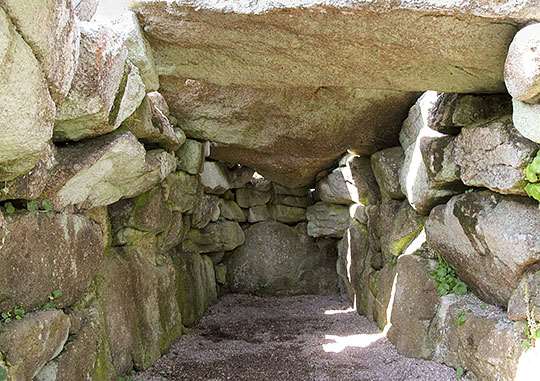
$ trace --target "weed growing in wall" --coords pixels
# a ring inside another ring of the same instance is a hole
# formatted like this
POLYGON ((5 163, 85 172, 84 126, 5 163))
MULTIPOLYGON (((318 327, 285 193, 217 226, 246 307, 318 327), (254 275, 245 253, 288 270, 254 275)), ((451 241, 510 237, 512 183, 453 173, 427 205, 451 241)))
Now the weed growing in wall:
POLYGON ((525 177, 528 183, 525 187, 525 190, 530 197, 535 199, 540 202, 540 152, 539 150, 534 160, 526 167, 525 172, 525 177))
POLYGON ((8 323, 14 320, 20 320, 25 316, 26 312, 22 307, 15 307, 11 310, 3 312, 0 314, 0 318, 2 323, 8 323))
POLYGON ((431 274, 431 276, 436 283, 437 287, 437 292, 439 296, 444 296, 450 294, 463 295, 467 293, 468 289, 466 284, 458 278, 454 268, 449 265, 441 256, 439 256, 437 265, 435 269, 431 274))

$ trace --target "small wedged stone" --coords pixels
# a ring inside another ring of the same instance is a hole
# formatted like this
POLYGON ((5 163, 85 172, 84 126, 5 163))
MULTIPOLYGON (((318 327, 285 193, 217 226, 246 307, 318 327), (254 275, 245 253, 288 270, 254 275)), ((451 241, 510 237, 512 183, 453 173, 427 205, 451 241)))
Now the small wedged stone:
POLYGON ((48 90, 47 83, 39 63, 31 49, 20 36, 4 11, 0 7, 0 60, 3 64, 0 76, 0 182, 9 181, 26 174, 33 168, 47 150, 53 129, 55 111, 55 107, 48 90))
POLYGON ((540 143, 540 104, 528 104, 517 100, 513 100, 513 124, 522 136, 536 143, 540 143))
POLYGON ((190 252, 199 254, 223 251, 231 251, 245 242, 245 236, 244 232, 238 223, 234 221, 221 220, 207 225, 207 226, 199 230, 192 229, 187 235, 186 240, 183 244, 184 250, 190 252))
POLYGON ((284 205, 272 205, 270 208, 270 213, 273 218, 277 221, 288 224, 295 224, 306 220, 306 209, 297 207, 293 207, 284 205))
POLYGON ((114 107, 111 111, 110 119, 112 123, 112 127, 116 129, 129 117, 135 112, 143 100, 146 94, 146 91, 137 67, 128 61, 125 66, 124 78, 119 90, 116 103, 114 107))
POLYGON ((0 259, 0 311, 5 311, 19 305, 26 309, 37 308, 46 303, 51 292, 59 289, 64 295, 54 303, 62 307, 68 306, 77 301, 89 285, 103 259, 104 239, 100 226, 82 215, 62 214, 40 212, 30 213, 18 212, 11 216, 5 217, 5 221, 0 231, 1 242, 0 259))
POLYGON ((172 152, 180 148, 186 139, 184 133, 180 130, 174 128, 167 117, 159 108, 151 96, 147 95, 138 108, 131 116, 124 121, 122 128, 130 131, 141 141, 148 144, 156 144, 165 149, 172 152))
POLYGON ((330 237, 341 238, 349 226, 350 218, 349 208, 345 206, 326 203, 322 202, 319 202, 306 209, 306 217, 308 222, 307 226, 308 234, 313 237, 330 237))
POLYGON ((80 56, 71 88, 66 98, 58 105, 54 135, 55 140, 60 141, 72 140, 76 141, 105 134, 114 130, 117 126, 109 118, 124 75, 124 71, 127 55, 127 51, 121 39, 107 24, 81 22, 81 35, 80 56))
POLYGON ((196 175, 201 173, 203 169, 203 165, 205 157, 204 144, 195 140, 187 139, 181 147, 176 151, 176 155, 178 159, 178 169, 182 170, 189 173, 189 174, 196 175))
POLYGON ((222 163, 218 162, 205 161, 203 165, 203 169, 200 177, 200 181, 203 187, 206 192, 220 195, 231 189, 231 185, 229 180, 227 171, 225 167, 222 163))
POLYGON ((249 186, 245 188, 241 188, 236 191, 236 200, 239 206, 243 208, 248 208, 265 205, 270 202, 271 197, 271 193, 268 191, 261 191, 252 186, 249 186))
POLYGON ((510 115, 491 122, 465 127, 454 142, 454 150, 455 162, 459 166, 460 178, 466 185, 478 187, 485 187, 495 192, 506 194, 527 195, 523 188, 526 184, 525 180, 524 169, 533 159, 540 145, 536 144, 521 136, 514 127, 510 115))
POLYGON ((223 218, 234 221, 242 222, 246 222, 246 217, 243 211, 237 203, 233 200, 222 200, 220 205, 221 215, 223 218))
POLYGON ((63 100, 70 90, 79 58, 80 31, 74 8, 71 0, 49 0, 45 2, 40 0, 29 0, 25 1, 13 0, 4 0, 1 5, 10 17, 19 32, 26 42, 31 46, 33 53, 40 62, 48 82, 51 95, 54 101, 58 104, 63 100))
POLYGON ((405 198, 400 186, 400 173, 404 160, 404 150, 400 147, 393 147, 374 153, 371 157, 371 164, 374 175, 380 189, 382 196, 393 199, 400 200, 405 198))
POLYGON ((424 226, 427 217, 419 214, 411 207, 407 201, 403 201, 394 214, 384 216, 380 222, 379 230, 380 244, 382 254, 389 257, 399 257, 406 250, 409 245, 421 232, 424 226))
POLYGON ((296 227, 291 227, 275 221, 259 222, 246 230, 246 243, 226 257, 227 275, 227 285, 235 292, 252 293, 266 295, 328 294, 336 292, 335 255, 335 249, 319 247, 315 241, 306 234, 305 224, 300 224, 296 227))
POLYGON ((201 198, 199 203, 197 203, 193 209, 192 213, 191 222, 192 227, 196 229, 201 229, 207 226, 211 222, 216 222, 219 218, 221 214, 220 205, 221 207, 221 199, 215 195, 211 195, 203 194, 201 198))
POLYGON ((512 96, 516 100, 533 104, 540 102, 540 51, 537 49, 540 44, 540 24, 536 23, 527 26, 521 29, 514 37, 509 49, 504 72, 505 81, 508 91, 512 96))
POLYGON ((432 212, 426 222, 427 244, 436 254, 440 255, 455 269, 458 276, 481 298, 487 302, 506 306, 523 273, 540 260, 540 237, 538 233, 540 226, 540 211, 536 202, 530 198, 515 196, 506 196, 488 191, 468 193, 453 197, 447 204, 436 207, 432 212))
POLYGON ((107 135, 91 140, 58 149, 57 159, 59 163, 54 169, 43 195, 51 200, 56 208, 61 209, 72 204, 79 208, 88 209, 111 204, 123 198, 130 198, 147 191, 167 177, 176 168, 176 159, 171 155, 161 150, 155 150, 146 152, 144 148, 130 132, 107 135))
POLYGON ((4 356, 4 361, 8 362, 8 380, 30 380, 34 378, 45 364, 57 356, 62 350, 68 338, 70 326, 70 318, 61 311, 52 310, 50 311, 39 311, 26 315, 22 320, 14 321, 0 327, 0 347, 4 356))

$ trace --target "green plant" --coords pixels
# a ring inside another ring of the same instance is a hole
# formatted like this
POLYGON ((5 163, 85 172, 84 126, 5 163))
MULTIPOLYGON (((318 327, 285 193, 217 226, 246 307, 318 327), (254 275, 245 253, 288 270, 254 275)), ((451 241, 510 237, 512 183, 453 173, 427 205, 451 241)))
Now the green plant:
POLYGON ((462 367, 457 367, 456 370, 456 380, 461 380, 464 374, 464 368, 462 367))
POLYGON ((535 199, 540 202, 540 149, 532 162, 525 168, 525 177, 528 183, 525 187, 525 190, 530 197, 535 199))
POLYGON ((34 213, 38 211, 39 209, 39 205, 37 201, 33 200, 31 201, 27 201, 26 206, 27 210, 30 212, 34 213))
POLYGON ((61 290, 55 290, 53 291, 52 291, 48 298, 48 302, 43 305, 42 308, 44 310, 57 309, 56 300, 63 296, 63 294, 61 290))
POLYGON ((12 203, 10 202, 6 202, 4 205, 4 210, 7 216, 8 215, 12 215, 14 214, 16 210, 12 203))
POLYGON ((462 312, 459 312, 456 318, 456 324, 457 326, 461 326, 466 322, 467 318, 465 311, 460 311, 462 312))
POLYGON ((26 312, 23 307, 18 306, 20 307, 15 307, 9 311, 5 311, 0 314, 1 320, 4 323, 8 323, 14 320, 20 320, 25 316, 26 312))
POLYGON ((529 298, 529 293, 528 286, 526 283, 525 288, 525 297, 527 305, 527 324, 525 327, 525 333, 524 331, 525 338, 522 342, 522 345, 526 350, 530 348, 535 347, 536 343, 540 338, 540 325, 536 321, 534 307, 531 308, 529 298))
POLYGON ((444 296, 450 294, 462 295, 466 294, 468 290, 466 284, 458 278, 455 271, 443 258, 439 256, 437 265, 435 269, 431 274, 432 277, 436 283, 437 287, 437 292, 439 296, 444 296))

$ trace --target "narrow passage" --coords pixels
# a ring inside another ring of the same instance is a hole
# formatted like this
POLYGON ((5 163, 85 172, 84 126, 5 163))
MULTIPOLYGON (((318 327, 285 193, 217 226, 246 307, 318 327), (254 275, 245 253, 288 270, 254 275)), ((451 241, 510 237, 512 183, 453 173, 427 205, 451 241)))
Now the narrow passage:
POLYGON ((346 307, 336 296, 268 297, 264 298, 245 295, 227 295, 211 308, 198 325, 174 344, 169 353, 156 362, 152 368, 136 375, 135 381, 189 380, 275 380, 316 380, 395 381, 399 380, 448 381, 456 379, 454 370, 433 362, 409 358, 399 355, 391 343, 380 334, 375 324, 346 307))

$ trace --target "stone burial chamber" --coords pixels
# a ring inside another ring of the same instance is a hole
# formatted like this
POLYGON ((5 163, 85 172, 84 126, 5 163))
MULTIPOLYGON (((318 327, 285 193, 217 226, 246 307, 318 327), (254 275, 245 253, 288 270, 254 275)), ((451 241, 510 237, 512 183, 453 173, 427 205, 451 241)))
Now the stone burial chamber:
MULTIPOLYGON (((139 0, 114 3, 104 0, 4 0, 0 2, 0 354, 0 381, 98 381, 131 379, 152 366, 180 340, 191 336, 209 309, 232 294, 245 294, 286 303, 306 295, 338 297, 354 312, 373 322, 394 352, 471 380, 538 380, 540 356, 540 4, 535 0, 297 0, 287 1, 139 0)), ((364 361, 350 354, 349 363, 364 361)))

